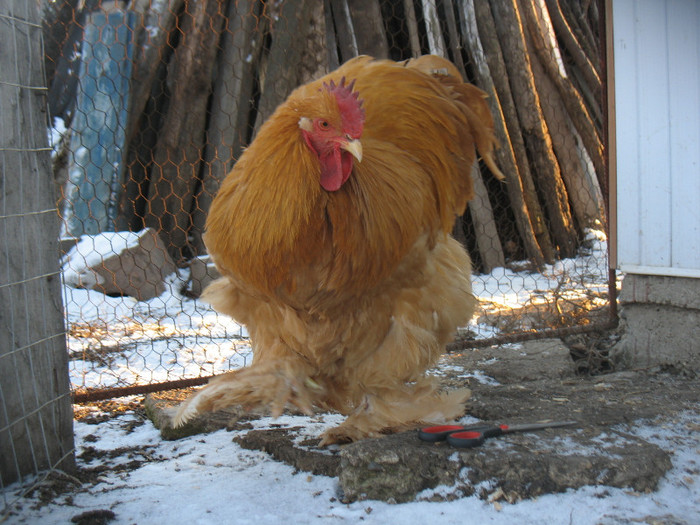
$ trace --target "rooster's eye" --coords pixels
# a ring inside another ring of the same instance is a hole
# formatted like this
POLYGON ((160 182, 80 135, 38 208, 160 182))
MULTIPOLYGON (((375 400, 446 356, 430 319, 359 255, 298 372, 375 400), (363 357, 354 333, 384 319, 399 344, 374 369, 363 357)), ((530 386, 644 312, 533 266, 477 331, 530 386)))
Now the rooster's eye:
POLYGON ((323 120, 322 119, 319 123, 320 128, 326 130, 324 129, 328 129, 330 125, 327 121, 323 120))

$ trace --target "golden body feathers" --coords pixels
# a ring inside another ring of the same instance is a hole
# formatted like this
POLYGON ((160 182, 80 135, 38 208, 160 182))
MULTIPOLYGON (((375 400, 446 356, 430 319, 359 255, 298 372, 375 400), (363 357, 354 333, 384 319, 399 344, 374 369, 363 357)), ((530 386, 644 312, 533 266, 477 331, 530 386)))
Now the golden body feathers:
POLYGON ((461 214, 472 195, 470 170, 476 158, 475 146, 498 177, 492 158, 493 124, 482 92, 455 76, 454 66, 443 59, 429 56, 403 63, 357 57, 321 79, 296 89, 269 119, 223 183, 210 209, 205 244, 223 276, 205 291, 205 297, 216 309, 247 325, 254 350, 253 365, 217 378, 181 406, 174 423, 182 423, 197 413, 236 404, 266 406, 279 414, 290 403, 308 412, 314 406, 336 410, 349 416, 343 424, 324 435, 323 443, 354 440, 381 432, 451 419, 462 414, 468 391, 439 394, 425 370, 433 365, 456 330, 470 320, 475 304, 470 288, 470 260, 462 247, 449 236, 456 215, 461 214), (362 104, 365 124, 360 137, 362 156, 339 191, 326 191, 319 183, 321 168, 319 158, 300 134, 300 119, 318 117, 339 128, 342 124, 336 100, 324 85, 352 79, 362 104))

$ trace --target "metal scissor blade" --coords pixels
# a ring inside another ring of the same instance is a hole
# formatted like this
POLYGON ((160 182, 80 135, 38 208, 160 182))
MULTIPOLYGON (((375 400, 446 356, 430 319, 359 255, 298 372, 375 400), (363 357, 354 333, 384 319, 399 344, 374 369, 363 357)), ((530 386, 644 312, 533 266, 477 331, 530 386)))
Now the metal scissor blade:
POLYGON ((578 421, 562 421, 558 422, 535 423, 531 424, 509 425, 505 428, 501 427, 504 434, 509 433, 530 431, 542 429, 551 428, 570 426, 578 425, 578 421))

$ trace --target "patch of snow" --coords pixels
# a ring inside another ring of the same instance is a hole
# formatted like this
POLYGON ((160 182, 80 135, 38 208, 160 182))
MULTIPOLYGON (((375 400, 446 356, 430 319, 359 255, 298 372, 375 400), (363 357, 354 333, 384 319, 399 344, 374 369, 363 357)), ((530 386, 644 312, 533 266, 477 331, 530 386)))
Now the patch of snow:
POLYGON ((447 361, 442 360, 438 368, 431 372, 438 376, 449 375, 452 377, 463 379, 473 379, 482 384, 491 385, 496 386, 500 384, 497 380, 487 375, 482 370, 466 370, 463 366, 455 365, 443 364, 447 361))
MULTIPOLYGON (((83 467, 107 466, 96 485, 86 485, 77 491, 60 495, 47 505, 41 504, 38 495, 22 500, 22 504, 7 522, 14 524, 61 524, 86 511, 108 509, 115 513, 114 525, 135 523, 208 524, 232 523, 276 525, 280 522, 314 524, 374 524, 397 523, 415 525, 433 522, 448 524, 466 523, 555 525, 560 524, 589 525, 664 522, 658 517, 671 516, 677 520, 667 522, 692 524, 700 513, 699 417, 690 413, 676 423, 663 427, 642 425, 625 430, 654 442, 672 454, 673 468, 662 481, 657 491, 647 494, 603 486, 591 486, 513 503, 483 500, 477 497, 482 488, 489 494, 495 488, 488 483, 475 487, 475 494, 449 501, 429 502, 430 497, 455 495, 455 487, 440 487, 422 492, 416 502, 401 504, 367 501, 344 504, 340 502, 339 490, 336 479, 299 472, 262 452, 245 450, 231 440, 244 431, 221 431, 165 442, 149 421, 143 422, 133 414, 125 414, 96 425, 75 422, 75 434, 79 454, 89 447, 108 454, 98 460, 79 461, 83 467), (134 460, 145 462, 133 471, 119 466, 134 460)), ((271 424, 302 428, 301 435, 313 435, 336 422, 335 416, 314 418, 284 416, 275 421, 266 418, 253 424, 257 429, 271 424)), ((11 485, 6 491, 10 498, 20 489, 11 485)), ((468 479, 466 468, 462 479, 468 479)))
POLYGON ((59 153, 62 141, 67 131, 64 120, 60 117, 54 117, 52 127, 48 129, 49 144, 52 149, 51 156, 53 160, 59 153))

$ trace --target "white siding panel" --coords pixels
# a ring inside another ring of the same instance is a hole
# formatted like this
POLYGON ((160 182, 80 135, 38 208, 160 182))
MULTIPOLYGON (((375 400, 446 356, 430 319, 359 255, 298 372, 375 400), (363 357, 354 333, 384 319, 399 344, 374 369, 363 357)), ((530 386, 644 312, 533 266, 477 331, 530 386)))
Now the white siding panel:
POLYGON ((614 0, 613 9, 616 92, 615 97, 616 110, 617 166, 618 262, 621 269, 632 272, 700 276, 700 107, 700 3, 696 0, 614 0))
POLYGON ((667 65, 667 38, 665 18, 665 2, 656 0, 635 2, 637 29, 635 36, 635 54, 637 81, 639 127, 637 131, 639 143, 639 174, 640 184, 639 206, 641 232, 639 236, 641 263, 669 266, 671 257, 670 241, 671 235, 671 195, 669 153, 669 83, 667 65))
POLYGON ((639 129, 639 99, 637 91, 636 64, 636 32, 634 2, 617 0, 613 2, 615 73, 615 90, 617 161, 617 195, 618 233, 618 261, 626 263, 633 260, 637 261, 641 259, 640 250, 639 212, 640 192, 639 163, 640 157, 638 135, 635 130, 639 129))
POLYGON ((673 1, 668 4, 668 30, 673 32, 674 38, 669 39, 669 77, 673 87, 670 98, 671 124, 671 161, 673 222, 672 227, 672 267, 677 268, 700 268, 700 107, 700 1, 691 1, 689 6, 673 1))

